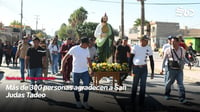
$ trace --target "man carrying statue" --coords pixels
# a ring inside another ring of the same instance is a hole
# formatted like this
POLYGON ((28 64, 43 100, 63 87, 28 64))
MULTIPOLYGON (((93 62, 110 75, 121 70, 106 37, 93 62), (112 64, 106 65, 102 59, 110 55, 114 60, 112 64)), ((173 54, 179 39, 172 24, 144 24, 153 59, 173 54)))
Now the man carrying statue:
POLYGON ((107 23, 108 19, 107 15, 106 14, 101 18, 101 22, 96 28, 94 35, 96 37, 97 51, 99 62, 110 62, 110 63, 112 62, 113 48, 114 35, 113 30, 111 25, 107 23))

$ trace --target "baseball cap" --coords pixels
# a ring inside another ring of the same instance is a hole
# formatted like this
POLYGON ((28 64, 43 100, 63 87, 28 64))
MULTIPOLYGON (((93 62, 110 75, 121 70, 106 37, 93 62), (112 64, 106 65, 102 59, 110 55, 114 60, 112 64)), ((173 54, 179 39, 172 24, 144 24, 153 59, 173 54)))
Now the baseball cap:
POLYGON ((89 43, 89 39, 86 37, 81 37, 81 40, 80 38, 81 43, 89 43))
POLYGON ((41 40, 37 37, 33 37, 32 41, 36 40, 40 41, 41 40))
POLYGON ((23 39, 28 39, 28 37, 27 36, 23 36, 22 40, 23 39))
POLYGON ((129 37, 125 36, 121 39, 126 40, 128 40, 128 38, 129 37))
POLYGON ((140 37, 140 40, 151 40, 146 36, 148 35, 142 35, 144 36, 140 37))
POLYGON ((174 36, 170 36, 172 35, 168 36, 168 39, 171 40, 173 38, 177 38, 174 36))

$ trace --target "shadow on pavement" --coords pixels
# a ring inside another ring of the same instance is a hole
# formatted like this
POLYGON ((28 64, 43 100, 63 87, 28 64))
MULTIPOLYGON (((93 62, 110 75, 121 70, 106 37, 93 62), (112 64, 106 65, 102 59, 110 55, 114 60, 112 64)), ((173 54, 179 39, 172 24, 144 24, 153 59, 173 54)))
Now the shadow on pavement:
POLYGON ((51 98, 46 97, 44 98, 40 98, 37 100, 41 100, 48 103, 48 105, 50 105, 53 106, 51 105, 62 106, 68 108, 76 108, 75 104, 70 103, 66 102, 62 102, 51 99, 51 98))
POLYGON ((196 82, 192 83, 187 84, 189 85, 196 86, 200 86, 200 82, 196 82))
MULTIPOLYGON (((68 109, 69 108, 73 109, 77 109, 76 106, 76 104, 70 103, 69 102, 57 101, 47 97, 46 98, 40 99, 39 100, 43 101, 48 103, 48 105, 53 106, 53 105, 58 106, 64 107, 68 109)), ((86 111, 93 112, 101 112, 103 111, 95 110, 92 106, 91 109, 90 109, 86 111)))
POLYGON ((188 108, 180 107, 173 106, 169 106, 167 107, 166 107, 168 112, 200 112, 198 110, 186 109, 188 108))
POLYGON ((134 104, 130 102, 130 98, 116 98, 117 101, 121 107, 124 112, 137 112, 139 111, 144 112, 148 112, 153 111, 151 112, 160 111, 158 112, 162 111, 166 111, 168 109, 152 97, 150 96, 149 96, 145 98, 145 102, 144 106, 140 107, 142 106, 139 106, 137 102, 139 102, 137 97, 136 99, 136 103, 134 104))
MULTIPOLYGON (((97 92, 99 94, 103 94, 112 95, 117 102, 120 106, 121 109, 125 112, 135 112, 142 111, 146 112, 153 111, 151 112, 158 111, 166 111, 167 109, 167 108, 157 101, 157 100, 150 96, 147 96, 145 99, 145 106, 141 107, 136 103, 135 104, 131 103, 131 101, 130 97, 131 97, 130 93, 118 92, 112 91, 114 92, 108 91, 109 92, 105 91, 101 91, 97 92)), ((136 102, 138 102, 138 98, 136 98, 136 102)))

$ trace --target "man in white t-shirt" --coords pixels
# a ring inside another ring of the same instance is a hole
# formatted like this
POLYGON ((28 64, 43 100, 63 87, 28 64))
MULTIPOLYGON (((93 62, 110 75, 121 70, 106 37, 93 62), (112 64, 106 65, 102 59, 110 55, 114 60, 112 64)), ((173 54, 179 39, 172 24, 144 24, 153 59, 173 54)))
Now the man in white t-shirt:
MULTIPOLYGON (((89 79, 88 64, 91 71, 91 74, 93 74, 92 65, 91 61, 88 47, 89 41, 87 37, 82 37, 81 40, 81 44, 73 47, 69 50, 67 54, 63 57, 61 67, 61 72, 63 68, 64 69, 63 63, 66 63, 67 59, 71 56, 73 57, 72 68, 73 79, 74 85, 75 88, 79 86, 80 84, 80 78, 83 82, 83 86, 89 86, 89 79)), ((90 107, 87 102, 88 102, 89 92, 89 90, 83 90, 84 95, 83 100, 83 105, 86 109, 90 109, 90 107)), ((76 98, 76 104, 77 108, 82 108, 82 105, 80 100, 80 96, 78 90, 74 90, 75 100, 76 98)))
POLYGON ((151 68, 152 73, 151 74, 151 79, 153 79, 154 75, 154 67, 153 52, 150 46, 148 46, 148 42, 149 38, 145 35, 140 38, 140 45, 135 45, 132 50, 131 53, 131 61, 130 65, 134 64, 133 65, 133 72, 134 76, 132 88, 132 93, 131 98, 132 96, 132 101, 133 105, 134 105, 136 97, 137 89, 139 81, 140 81, 140 85, 139 100, 139 106, 142 107, 144 106, 145 95, 146 83, 148 71, 147 66, 147 56, 149 56, 151 68))

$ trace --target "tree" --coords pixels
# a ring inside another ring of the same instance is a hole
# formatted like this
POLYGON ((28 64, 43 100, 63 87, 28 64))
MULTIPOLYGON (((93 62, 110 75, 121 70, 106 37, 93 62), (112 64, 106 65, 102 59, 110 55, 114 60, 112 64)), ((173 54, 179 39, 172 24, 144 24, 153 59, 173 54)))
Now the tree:
POLYGON ((65 39, 67 35, 67 25, 64 23, 63 23, 57 33, 58 37, 61 39, 65 39))
POLYGON ((117 29, 113 29, 114 36, 119 36, 119 31, 117 29))
POLYGON ((68 22, 72 25, 70 26, 75 27, 79 24, 82 24, 87 18, 87 16, 88 12, 82 7, 80 7, 80 8, 76 10, 71 14, 69 20, 68 18, 68 22))
POLYGON ((13 26, 17 25, 21 25, 21 23, 19 21, 15 20, 11 22, 10 25, 14 25, 13 26))
POLYGON ((77 40, 78 39, 78 35, 76 31, 76 29, 69 25, 69 26, 66 27, 66 37, 70 37, 74 40, 77 40))
POLYGON ((94 35, 95 30, 97 25, 99 24, 97 23, 89 22, 85 22, 85 23, 77 25, 77 26, 76 30, 79 36, 79 37, 86 36, 90 38, 95 38, 94 35))
POLYGON ((0 24, 0 29, 2 29, 4 25, 1 21, 0 24))
MULTIPOLYGON (((132 26, 136 27, 141 26, 141 19, 139 18, 134 21, 134 25, 132 26)), ((149 23, 149 21, 145 20, 145 24, 144 25, 150 24, 149 23)))

